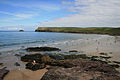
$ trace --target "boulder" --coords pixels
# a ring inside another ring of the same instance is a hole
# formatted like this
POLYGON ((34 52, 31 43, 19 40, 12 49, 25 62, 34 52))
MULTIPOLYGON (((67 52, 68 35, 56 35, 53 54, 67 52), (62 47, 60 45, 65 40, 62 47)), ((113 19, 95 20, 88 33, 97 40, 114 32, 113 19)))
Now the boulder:
POLYGON ((26 65, 26 69, 29 69, 34 71, 45 68, 46 66, 44 63, 40 64, 39 63, 35 64, 31 63, 27 63, 26 65))
POLYGON ((71 52, 79 52, 76 50, 70 50, 72 51, 68 51, 71 52))
POLYGON ((61 49, 52 47, 30 47, 25 49, 28 51, 61 51, 61 49))
POLYGON ((5 69, 7 68, 2 68, 4 69, 0 69, 0 80, 3 80, 4 76, 10 71, 5 69))
POLYGON ((13 65, 18 66, 19 66, 21 65, 17 62, 13 65))
POLYGON ((36 61, 37 63, 41 63, 41 58, 44 56, 42 54, 38 53, 34 54, 32 54, 23 56, 21 57, 21 61, 27 62, 31 62, 36 61))

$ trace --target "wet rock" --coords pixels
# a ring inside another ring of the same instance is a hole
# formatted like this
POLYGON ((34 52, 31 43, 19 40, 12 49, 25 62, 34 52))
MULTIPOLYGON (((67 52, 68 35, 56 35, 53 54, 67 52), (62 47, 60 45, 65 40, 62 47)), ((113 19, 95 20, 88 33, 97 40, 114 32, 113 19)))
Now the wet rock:
POLYGON ((106 55, 107 56, 109 54, 105 53, 98 53, 101 55, 106 55))
POLYGON ((45 68, 46 66, 44 63, 40 64, 39 63, 35 64, 34 64, 30 62, 31 63, 27 63, 26 65, 26 69, 29 69, 34 71, 45 68))
POLYGON ((45 55, 47 56, 43 56, 41 59, 41 62, 46 64, 50 62, 50 60, 51 60, 49 56, 45 55))
POLYGON ((1 67, 3 64, 4 63, 0 63, 1 67))
POLYGON ((7 68, 2 68, 4 69, 0 69, 0 80, 3 80, 4 76, 10 71, 5 69, 7 68))
POLYGON ((72 51, 68 51, 71 52, 79 52, 76 50, 70 50, 72 51))
POLYGON ((61 51, 61 49, 52 47, 30 47, 25 50, 29 51, 61 51))
POLYGON ((19 66, 21 65, 17 62, 13 65, 18 66, 19 66))
POLYGON ((19 54, 24 55, 26 53, 24 52, 19 52, 19 54))
POLYGON ((75 59, 80 58, 84 59, 88 59, 91 58, 86 55, 87 54, 83 54, 75 55, 77 54, 72 54, 70 55, 64 55, 64 59, 75 59))
POLYGON ((110 66, 115 68, 119 68, 120 66, 117 64, 111 64, 110 66))
POLYGON ((113 61, 114 63, 119 64, 120 64, 120 62, 118 61, 113 61))
POLYGON ((44 76, 43 76, 41 80, 120 80, 120 77, 116 75, 119 75, 119 72, 114 69, 116 68, 111 67, 109 64, 103 63, 99 61, 94 61, 83 59, 67 59, 69 60, 65 60, 59 61, 53 64, 57 64, 56 66, 58 67, 49 68, 48 72, 46 72, 44 76), (71 67, 62 67, 64 64, 71 65, 71 67))
POLYGON ((37 70, 45 68, 46 64, 50 64, 51 58, 49 56, 40 54, 41 53, 35 53, 37 54, 33 54, 22 56, 21 59, 22 61, 27 62, 28 62, 26 65, 26 69, 29 69, 34 71, 37 70))
POLYGON ((15 54, 15 56, 22 56, 19 54, 15 54))
POLYGON ((36 61, 37 63, 41 63, 42 62, 41 59, 43 56, 42 54, 38 53, 34 54, 32 54, 23 56, 21 57, 21 61, 27 62, 31 62, 36 61))

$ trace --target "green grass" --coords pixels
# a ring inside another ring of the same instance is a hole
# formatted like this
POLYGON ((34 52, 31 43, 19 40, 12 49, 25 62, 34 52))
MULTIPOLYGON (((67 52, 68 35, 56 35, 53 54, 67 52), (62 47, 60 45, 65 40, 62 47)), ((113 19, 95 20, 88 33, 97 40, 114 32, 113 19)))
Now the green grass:
POLYGON ((79 33, 92 34, 103 34, 116 35, 120 35, 120 28, 116 28, 106 27, 90 27, 86 28, 74 27, 39 27, 34 31, 39 32, 58 32, 71 33, 79 33))

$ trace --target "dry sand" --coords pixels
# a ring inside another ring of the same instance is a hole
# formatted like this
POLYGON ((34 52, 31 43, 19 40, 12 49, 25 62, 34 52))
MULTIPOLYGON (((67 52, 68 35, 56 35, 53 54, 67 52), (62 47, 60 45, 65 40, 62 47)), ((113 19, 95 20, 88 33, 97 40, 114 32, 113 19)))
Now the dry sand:
POLYGON ((40 80, 45 73, 46 71, 47 73, 47 69, 43 69, 35 71, 30 71, 32 70, 23 69, 25 70, 13 70, 8 73, 5 77, 4 80, 40 80))

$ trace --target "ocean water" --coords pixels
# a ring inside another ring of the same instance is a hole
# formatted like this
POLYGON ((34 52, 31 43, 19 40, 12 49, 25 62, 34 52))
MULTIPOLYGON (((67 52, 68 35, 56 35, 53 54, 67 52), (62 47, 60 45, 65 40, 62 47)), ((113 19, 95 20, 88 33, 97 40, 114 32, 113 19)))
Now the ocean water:
POLYGON ((27 47, 36 46, 47 46, 47 44, 49 44, 61 42, 66 42, 66 41, 68 42, 72 40, 85 39, 90 38, 92 38, 90 39, 99 37, 102 35, 90 34, 81 34, 67 33, 63 33, 47 32, 11 32, 7 31, 3 32, 4 31, 0 32, 0 53, 3 53, 14 52, 27 47))

